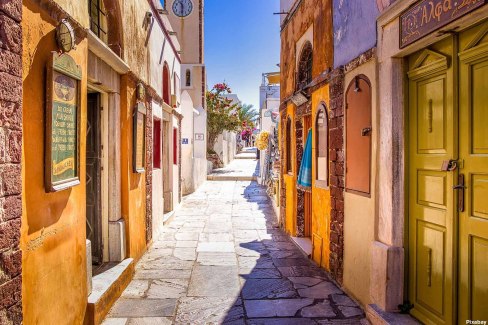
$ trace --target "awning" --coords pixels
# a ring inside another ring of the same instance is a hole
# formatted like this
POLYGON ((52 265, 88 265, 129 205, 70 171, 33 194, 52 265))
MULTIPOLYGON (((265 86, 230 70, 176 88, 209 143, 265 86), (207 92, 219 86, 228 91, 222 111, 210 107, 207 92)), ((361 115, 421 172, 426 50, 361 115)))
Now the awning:
POLYGON ((275 73, 277 74, 269 74, 266 76, 268 80, 269 84, 279 84, 280 82, 280 73, 275 73))

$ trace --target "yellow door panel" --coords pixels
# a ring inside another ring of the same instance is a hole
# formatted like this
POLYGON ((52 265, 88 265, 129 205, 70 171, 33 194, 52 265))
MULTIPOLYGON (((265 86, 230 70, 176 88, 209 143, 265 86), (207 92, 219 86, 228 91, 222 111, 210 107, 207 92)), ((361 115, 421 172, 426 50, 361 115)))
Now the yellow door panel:
POLYGON ((462 204, 458 205, 459 213, 459 277, 458 281, 459 297, 458 323, 465 323, 467 319, 478 320, 488 320, 488 36, 488 23, 486 22, 460 34, 459 39, 461 51, 459 58, 459 145, 460 158, 464 161, 462 168, 458 172, 465 176, 465 191, 459 191, 458 195, 464 202, 464 210, 462 204))
POLYGON ((455 207, 452 187, 456 172, 440 170, 444 161, 457 158, 456 138, 454 137, 455 127, 456 105, 454 105, 454 71, 451 58, 454 57, 454 36, 438 44, 412 55, 409 59, 409 110, 409 235, 409 300, 414 306, 410 313, 426 324, 452 324, 454 291, 453 280, 455 272, 453 241, 455 226, 454 215, 455 207))
POLYGON ((417 259, 416 264, 418 271, 417 270, 416 286, 417 290, 416 299, 418 304, 440 317, 444 315, 444 297, 445 273, 444 266, 445 262, 444 258, 445 244, 445 229, 434 225, 419 221, 417 229, 418 236, 416 249, 417 253, 417 259))

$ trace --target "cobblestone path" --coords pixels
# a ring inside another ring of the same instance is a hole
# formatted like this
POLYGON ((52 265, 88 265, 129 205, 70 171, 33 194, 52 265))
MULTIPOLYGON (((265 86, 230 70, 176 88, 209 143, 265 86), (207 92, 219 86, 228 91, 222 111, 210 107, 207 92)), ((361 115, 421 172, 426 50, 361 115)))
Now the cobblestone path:
MULTIPOLYGON (((134 279, 111 310, 104 324, 275 324, 279 325, 298 324, 366 324, 363 311, 329 279, 327 273, 309 261, 277 226, 276 218, 264 189, 255 182, 245 181, 208 181, 193 194, 184 198, 183 204, 172 221, 138 264, 134 279)), ((257 163, 249 159, 249 163, 257 163)))

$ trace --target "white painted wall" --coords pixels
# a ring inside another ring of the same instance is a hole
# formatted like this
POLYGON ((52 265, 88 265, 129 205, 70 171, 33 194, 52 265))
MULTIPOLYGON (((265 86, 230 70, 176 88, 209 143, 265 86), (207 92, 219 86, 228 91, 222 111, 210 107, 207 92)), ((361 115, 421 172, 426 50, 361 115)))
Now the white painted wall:
MULTIPOLYGON (((153 238, 157 238, 161 231, 163 226, 164 205, 163 196, 163 168, 162 163, 160 169, 153 168, 152 183, 152 226, 153 238)), ((157 103, 153 101, 152 103, 153 123, 154 127, 154 119, 156 118, 161 120, 161 140, 164 138, 163 134, 162 107, 157 103)), ((161 153, 163 152, 162 146, 162 142, 160 140, 161 149, 160 147, 161 153)))

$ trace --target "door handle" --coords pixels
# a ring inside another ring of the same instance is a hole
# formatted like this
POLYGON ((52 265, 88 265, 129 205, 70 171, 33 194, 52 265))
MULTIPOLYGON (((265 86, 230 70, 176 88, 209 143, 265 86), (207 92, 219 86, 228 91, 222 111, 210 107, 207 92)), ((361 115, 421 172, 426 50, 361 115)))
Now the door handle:
POLYGON ((367 136, 371 133, 372 129, 371 127, 366 127, 362 129, 361 134, 363 136, 367 136))
POLYGON ((465 181, 464 174, 459 174, 458 179, 459 184, 458 184, 454 186, 453 187, 454 190, 458 190, 458 211, 460 212, 464 212, 464 198, 466 186, 465 185, 465 181))

